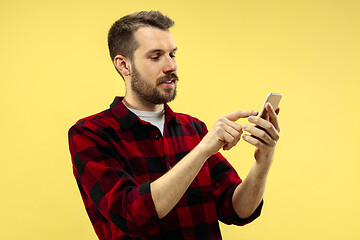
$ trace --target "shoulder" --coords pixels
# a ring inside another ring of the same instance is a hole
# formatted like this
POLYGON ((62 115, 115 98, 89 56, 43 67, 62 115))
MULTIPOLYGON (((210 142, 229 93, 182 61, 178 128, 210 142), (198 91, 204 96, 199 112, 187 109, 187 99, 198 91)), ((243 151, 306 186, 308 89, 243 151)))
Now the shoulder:
POLYGON ((181 125, 183 125, 185 128, 188 127, 195 129, 195 130, 198 134, 202 135, 207 132, 206 124, 202 121, 197 118, 192 116, 188 114, 180 113, 175 113, 176 118, 180 121, 181 125))
POLYGON ((116 120, 113 116, 110 110, 111 109, 108 109, 101 112, 79 119, 70 129, 70 130, 74 128, 79 128, 88 129, 94 131, 94 132, 99 130, 100 129, 105 129, 109 127, 114 128, 118 128, 119 126, 118 122, 116 120))
POLYGON ((175 113, 176 118, 183 124, 191 123, 195 123, 204 124, 203 122, 196 117, 194 117, 188 114, 180 113, 175 113))

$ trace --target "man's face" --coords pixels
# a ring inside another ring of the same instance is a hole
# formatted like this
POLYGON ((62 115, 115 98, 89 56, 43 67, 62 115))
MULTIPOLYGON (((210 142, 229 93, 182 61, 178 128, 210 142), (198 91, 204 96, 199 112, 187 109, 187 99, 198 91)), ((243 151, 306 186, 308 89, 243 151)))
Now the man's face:
POLYGON ((131 91, 143 100, 144 100, 153 104, 160 104, 172 101, 176 95, 176 82, 178 81, 177 72, 177 67, 175 58, 175 54, 177 49, 171 32, 149 27, 142 27, 135 32, 135 37, 139 44, 139 46, 135 51, 133 60, 131 64, 131 91))

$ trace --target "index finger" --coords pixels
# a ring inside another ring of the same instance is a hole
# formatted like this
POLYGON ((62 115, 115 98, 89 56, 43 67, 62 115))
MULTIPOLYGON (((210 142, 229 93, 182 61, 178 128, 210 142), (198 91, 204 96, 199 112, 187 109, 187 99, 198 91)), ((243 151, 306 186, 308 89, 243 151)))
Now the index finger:
POLYGON ((246 118, 250 116, 255 116, 259 113, 256 111, 242 111, 240 110, 238 111, 224 115, 224 117, 225 117, 230 120, 232 121, 236 121, 241 118, 246 118))

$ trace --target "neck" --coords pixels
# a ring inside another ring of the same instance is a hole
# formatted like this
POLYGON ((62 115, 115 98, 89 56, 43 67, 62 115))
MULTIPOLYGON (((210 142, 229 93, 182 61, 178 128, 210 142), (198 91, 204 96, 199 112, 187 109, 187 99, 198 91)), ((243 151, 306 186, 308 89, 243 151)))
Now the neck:
POLYGON ((159 111, 163 109, 164 109, 164 104, 153 104, 144 100, 131 98, 130 96, 125 96, 123 100, 124 105, 129 108, 142 111, 159 111))

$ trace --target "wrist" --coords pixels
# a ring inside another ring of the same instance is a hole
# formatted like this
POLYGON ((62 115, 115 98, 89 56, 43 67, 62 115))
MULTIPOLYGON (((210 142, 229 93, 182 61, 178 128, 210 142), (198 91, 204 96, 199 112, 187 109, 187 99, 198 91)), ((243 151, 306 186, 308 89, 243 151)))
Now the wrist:
POLYGON ((205 158, 205 161, 211 156, 215 153, 212 153, 211 148, 210 150, 208 146, 207 148, 207 144, 202 141, 192 150, 195 151, 203 158, 205 158))
POLYGON ((265 167, 270 167, 272 163, 274 152, 273 148, 272 150, 257 149, 255 152, 254 156, 257 163, 265 167))
POLYGON ((267 176, 272 164, 271 161, 260 161, 256 160, 253 166, 255 172, 257 176, 258 177, 262 177, 267 176))

